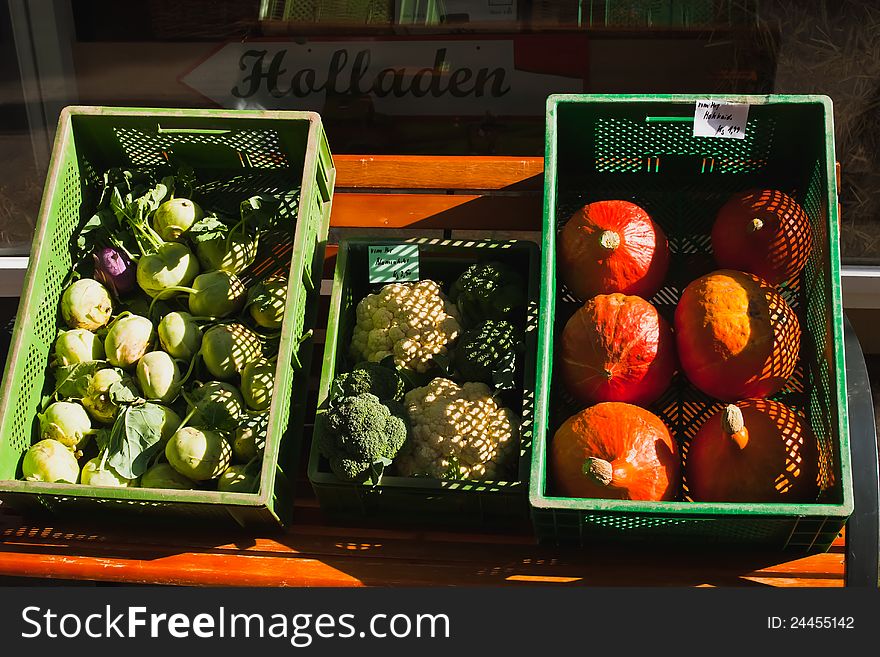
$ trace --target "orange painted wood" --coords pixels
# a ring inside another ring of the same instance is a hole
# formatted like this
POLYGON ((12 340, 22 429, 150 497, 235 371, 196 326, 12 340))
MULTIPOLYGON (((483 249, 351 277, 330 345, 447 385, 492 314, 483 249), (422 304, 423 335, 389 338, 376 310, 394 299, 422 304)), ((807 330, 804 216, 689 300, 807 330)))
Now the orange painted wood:
POLYGON ((540 230, 542 218, 542 198, 540 194, 497 196, 470 194, 394 194, 340 193, 334 195, 331 217, 331 227, 342 227, 513 230, 540 230))
POLYGON ((541 191, 543 183, 543 158, 538 157, 432 156, 362 155, 335 155, 334 160, 337 170, 336 189, 358 188, 389 189, 497 190, 508 189, 541 191))
POLYGON ((756 583, 772 586, 843 586, 842 540, 827 553, 798 558, 744 551, 716 552, 699 549, 647 549, 628 546, 600 546, 583 550, 536 545, 527 534, 474 533, 428 530, 340 527, 306 523, 280 535, 154 530, 134 540, 123 530, 79 527, 72 529, 25 525, 0 531, 0 574, 55 578, 159 584, 258 586, 472 586, 476 585, 685 586, 734 586, 756 583))

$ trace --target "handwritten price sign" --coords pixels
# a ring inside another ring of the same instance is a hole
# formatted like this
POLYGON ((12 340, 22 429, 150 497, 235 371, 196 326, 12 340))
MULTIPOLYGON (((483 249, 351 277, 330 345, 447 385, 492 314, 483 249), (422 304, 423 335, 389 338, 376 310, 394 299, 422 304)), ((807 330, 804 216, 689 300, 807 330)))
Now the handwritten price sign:
POLYGON ((700 100, 695 103, 694 126, 694 136, 701 137, 713 137, 743 139, 745 135, 749 109, 749 104, 731 103, 726 103, 708 100, 700 100))

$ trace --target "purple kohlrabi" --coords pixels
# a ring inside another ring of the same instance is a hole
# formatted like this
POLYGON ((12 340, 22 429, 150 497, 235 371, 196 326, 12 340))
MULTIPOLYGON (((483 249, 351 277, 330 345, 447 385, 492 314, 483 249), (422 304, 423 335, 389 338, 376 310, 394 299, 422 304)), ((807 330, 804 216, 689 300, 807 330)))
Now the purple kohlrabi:
POLYGON ((96 250, 93 254, 95 271, 93 277, 109 288, 115 297, 120 297, 133 289, 136 283, 136 266, 124 251, 111 247, 103 247, 96 250))

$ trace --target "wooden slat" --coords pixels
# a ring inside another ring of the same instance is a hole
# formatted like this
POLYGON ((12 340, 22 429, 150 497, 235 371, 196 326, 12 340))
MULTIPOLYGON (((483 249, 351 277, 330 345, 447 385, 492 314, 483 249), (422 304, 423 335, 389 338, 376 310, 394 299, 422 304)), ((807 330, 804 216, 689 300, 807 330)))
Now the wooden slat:
POLYGON ((497 190, 508 189, 540 191, 543 183, 543 157, 492 157, 361 155, 336 155, 333 160, 337 168, 336 189, 358 188, 389 189, 497 190))
POLYGON ((602 545, 587 549, 539 546, 526 534, 443 532, 435 530, 336 527, 309 522, 279 536, 226 534, 208 531, 152 532, 134 543, 123 530, 56 529, 32 525, 9 529, 0 534, 0 574, 161 584, 266 586, 330 586, 395 585, 402 586, 559 584, 589 586, 726 586, 756 583, 772 586, 843 586, 842 540, 827 553, 797 558, 783 554, 748 551, 717 552, 713 550, 602 545))
POLYGON ((331 227, 358 227, 391 228, 417 227, 431 229, 540 230, 542 218, 542 197, 537 194, 506 196, 494 196, 463 194, 384 194, 338 193, 334 196, 331 217, 331 227))

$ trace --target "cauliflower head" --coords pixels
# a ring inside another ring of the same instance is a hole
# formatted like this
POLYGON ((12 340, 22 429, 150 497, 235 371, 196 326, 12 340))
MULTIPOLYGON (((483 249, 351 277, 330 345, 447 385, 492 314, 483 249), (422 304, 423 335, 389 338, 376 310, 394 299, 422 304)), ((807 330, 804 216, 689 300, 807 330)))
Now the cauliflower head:
POLYGON ((518 450, 520 418, 512 411, 497 404, 489 387, 484 383, 470 382, 460 385, 448 379, 437 377, 425 386, 411 390, 405 395, 404 402, 411 425, 411 439, 398 454, 394 464, 402 476, 425 475, 441 479, 506 480, 512 476, 518 450))
POLYGON ((353 332, 350 350, 354 359, 379 362, 391 355, 397 367, 421 373, 427 372, 431 368, 433 356, 447 353, 447 349, 460 333, 460 318, 457 310, 442 292, 439 284, 430 280, 423 280, 415 283, 394 283, 386 285, 376 293, 368 295, 359 302, 356 309, 356 324, 353 332))

